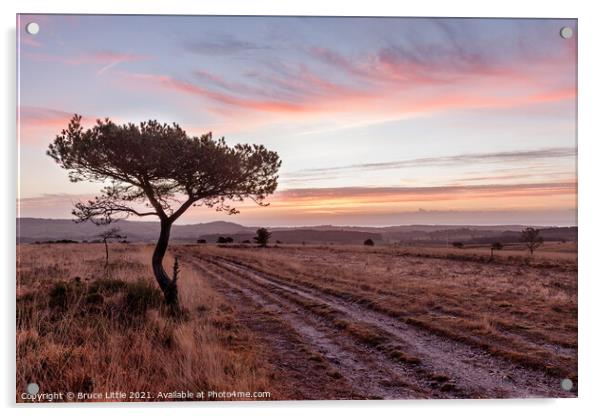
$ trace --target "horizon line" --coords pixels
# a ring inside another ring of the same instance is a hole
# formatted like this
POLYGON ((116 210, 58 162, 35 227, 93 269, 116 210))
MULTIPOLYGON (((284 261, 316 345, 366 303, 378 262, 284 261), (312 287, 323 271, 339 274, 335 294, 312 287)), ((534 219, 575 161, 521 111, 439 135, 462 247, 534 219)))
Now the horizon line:
MULTIPOLYGON (((323 227, 350 228, 354 227, 369 228, 409 227, 422 226, 453 227, 517 227, 564 228, 569 228, 571 227, 578 228, 578 223, 569 225, 549 224, 519 223, 490 223, 486 224, 464 223, 453 224, 449 223, 423 223, 401 224, 397 223, 382 225, 367 225, 355 224, 337 225, 331 224, 295 225, 273 225, 269 226, 259 225, 244 225, 233 221, 217 220, 215 221, 174 224, 174 226, 186 226, 203 225, 219 223, 227 223, 236 225, 247 228, 300 228, 323 227)), ((25 219, 59 221, 70 221, 76 224, 75 220, 67 218, 22 217, 16 216, 17 221, 25 219)), ((132 223, 158 223, 160 221, 119 219, 110 224, 126 221, 132 223)), ((103 226, 91 223, 89 223, 94 225, 103 226)))

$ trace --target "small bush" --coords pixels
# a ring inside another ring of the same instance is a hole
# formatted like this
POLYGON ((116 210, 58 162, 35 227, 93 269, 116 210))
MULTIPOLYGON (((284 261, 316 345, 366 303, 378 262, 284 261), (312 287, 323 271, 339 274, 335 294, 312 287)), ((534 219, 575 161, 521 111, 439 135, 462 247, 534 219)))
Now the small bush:
POLYGON ((143 314, 149 309, 158 307, 162 302, 162 294, 160 290, 150 285, 144 280, 141 279, 133 283, 129 283, 125 289, 124 298, 124 304, 126 311, 132 314, 143 314))
POLYGON ((197 244, 205 244, 207 243, 206 239, 198 239, 197 242, 197 244))
POLYGON ((86 297, 86 303, 90 305, 102 305, 104 302, 104 297, 102 294, 95 292, 91 293, 89 293, 86 297))
POLYGON ((452 246, 456 248, 462 248, 464 247, 464 243, 458 241, 454 241, 453 243, 452 241, 452 246))
POLYGON ((370 239, 366 239, 363 244, 366 246, 374 246, 375 244, 373 240, 369 238, 370 239))
POLYGON ((65 309, 70 305, 74 303, 82 293, 82 288, 81 284, 74 282, 59 281, 52 286, 49 292, 49 305, 54 308, 65 309))
POLYGON ((88 293, 93 294, 93 293, 106 294, 113 294, 123 290, 128 284, 124 281, 119 279, 109 278, 99 278, 101 279, 96 279, 90 284, 88 289, 88 293))

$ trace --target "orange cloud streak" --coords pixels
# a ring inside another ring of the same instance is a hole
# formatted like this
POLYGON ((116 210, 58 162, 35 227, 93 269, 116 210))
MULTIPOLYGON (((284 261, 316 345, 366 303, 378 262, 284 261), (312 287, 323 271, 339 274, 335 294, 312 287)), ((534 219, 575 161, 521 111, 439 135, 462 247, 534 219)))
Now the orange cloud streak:
POLYGON ((503 206, 536 206, 541 207, 554 206, 554 202, 564 205, 565 199, 569 201, 569 207, 574 205, 574 197, 576 193, 576 183, 558 183, 498 185, 456 186, 416 188, 343 188, 321 189, 294 189, 277 193, 273 198, 273 207, 292 209, 318 209, 322 208, 357 209, 365 209, 369 211, 379 206, 405 208, 441 205, 447 209, 460 208, 482 209, 487 207, 492 208, 503 206))
MULTIPOLYGON (((480 210, 507 210, 528 209, 532 210, 571 209, 575 208, 576 186, 574 182, 553 182, 549 183, 506 185, 456 186, 413 188, 396 187, 388 188, 363 188, 293 189, 277 192, 269 198, 270 206, 261 208, 249 201, 237 205, 246 216, 269 218, 284 217, 309 218, 317 214, 360 214, 368 218, 379 213, 389 213, 410 212, 422 209, 469 211, 480 210)), ((25 217, 28 213, 58 207, 68 213, 74 201, 90 199, 90 195, 68 195, 61 194, 30 198, 24 198, 17 202, 25 217)), ((201 206, 190 210, 189 216, 193 216, 211 211, 206 207, 201 206)))

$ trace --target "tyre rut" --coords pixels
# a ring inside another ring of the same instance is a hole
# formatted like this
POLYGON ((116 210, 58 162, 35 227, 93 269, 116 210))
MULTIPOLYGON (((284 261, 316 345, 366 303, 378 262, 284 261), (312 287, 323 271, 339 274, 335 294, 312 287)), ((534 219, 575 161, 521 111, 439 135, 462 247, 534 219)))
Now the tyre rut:
MULTIPOLYGON (((479 349, 412 326, 395 318, 334 295, 325 293, 315 288, 278 279, 272 274, 264 273, 250 266, 221 257, 195 256, 207 269, 209 264, 214 275, 226 273, 240 284, 246 285, 245 290, 256 292, 251 297, 253 301, 267 307, 276 303, 295 310, 294 314, 286 316, 287 320, 305 321, 305 325, 298 328, 306 340, 324 351, 330 351, 327 355, 330 362, 339 361, 338 367, 342 368, 345 378, 358 379, 347 373, 358 371, 354 359, 349 360, 344 351, 349 349, 349 340, 343 350, 332 347, 340 342, 342 337, 340 330, 333 338, 333 322, 316 315, 307 305, 322 305, 351 321, 366 324, 376 328, 385 335, 389 342, 402 347, 403 353, 419 359, 419 364, 401 365, 378 348, 362 346, 364 350, 377 357, 376 372, 381 380, 377 385, 383 385, 383 374, 392 373, 393 377, 408 381, 414 386, 419 386, 427 391, 430 397, 545 397, 572 396, 570 392, 562 392, 558 387, 559 381, 542 372, 522 367, 479 349)), ((360 370, 362 383, 366 383, 372 373, 360 370)), ((375 396, 391 397, 386 388, 377 392, 375 396)), ((369 367, 374 371, 376 366, 372 363, 369 367)), ((229 284, 228 279, 221 279, 224 283, 229 284)), ((398 390, 396 398, 401 398, 398 390)))

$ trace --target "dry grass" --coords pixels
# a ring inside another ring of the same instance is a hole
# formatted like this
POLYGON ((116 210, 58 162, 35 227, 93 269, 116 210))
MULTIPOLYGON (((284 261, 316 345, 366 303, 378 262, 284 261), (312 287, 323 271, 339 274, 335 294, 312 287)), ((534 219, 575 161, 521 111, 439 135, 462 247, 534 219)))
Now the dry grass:
MULTIPOLYGON (((159 298, 149 265, 151 247, 136 245, 111 245, 111 266, 105 276, 103 248, 99 245, 20 245, 17 266, 17 400, 27 384, 34 381, 40 385, 42 392, 81 392, 128 391, 168 392, 177 390, 204 391, 269 391, 270 369, 262 359, 262 351, 251 334, 237 323, 232 307, 193 270, 182 267, 180 285, 182 304, 189 310, 185 321, 175 321, 162 312, 159 298)), ((272 399, 279 394, 272 388, 272 399)))
POLYGON ((518 264, 527 263, 532 266, 539 267, 554 267, 561 266, 572 268, 575 266, 577 259, 577 243, 573 242, 546 242, 534 252, 531 256, 523 244, 508 244, 504 246, 502 250, 495 250, 493 258, 491 258, 491 245, 467 245, 462 248, 458 248, 442 246, 401 246, 394 250, 399 253, 416 256, 445 258, 462 260, 464 259, 503 263, 504 264, 518 264))
MULTIPOLYGON (((180 300, 188 311, 184 320, 174 320, 162 311, 160 298, 149 265, 152 247, 144 245, 111 245, 111 266, 105 274, 103 246, 91 244, 65 245, 20 245, 17 267, 17 391, 21 393, 32 380, 41 385, 41 392, 72 391, 84 392, 121 391, 270 391, 273 399, 287 399, 301 384, 313 382, 302 377, 283 384, 281 362, 267 363, 270 352, 259 340, 261 335, 240 324, 242 316, 237 316, 238 305, 231 304, 217 289, 212 275, 192 268, 192 263, 181 261, 180 300)), ((577 277, 576 254, 566 247, 545 247, 532 258, 524 253, 497 253, 492 262, 485 248, 447 249, 439 247, 287 246, 271 248, 178 245, 178 252, 198 255, 208 260, 224 258, 252 268, 276 280, 316 289, 444 336, 483 349, 516 363, 577 381, 577 277)), ((353 320, 324 303, 283 292, 279 296, 311 313, 337 331, 397 362, 421 372, 421 359, 376 326, 353 320)), ((449 374, 420 374, 439 385, 438 391, 454 391, 455 385, 449 374)), ((300 358, 323 365, 332 381, 344 376, 324 363, 324 357, 310 350, 300 358)), ((165 267, 171 269, 171 257, 165 267)))
MULTIPOLYGON (((305 285, 361 304, 430 331, 473 345, 526 366, 544 370, 553 375, 577 379, 577 269, 575 253, 558 253, 548 248, 532 258, 526 254, 498 256, 492 262, 487 255, 455 249, 431 248, 328 246, 284 246, 269 249, 247 248, 224 248, 209 246, 188 248, 210 256, 220 256, 270 274, 274 278, 305 285)), ((363 336, 353 329, 354 336, 363 336)))

